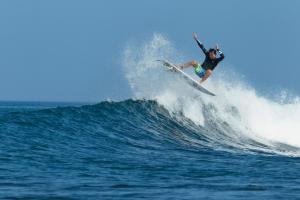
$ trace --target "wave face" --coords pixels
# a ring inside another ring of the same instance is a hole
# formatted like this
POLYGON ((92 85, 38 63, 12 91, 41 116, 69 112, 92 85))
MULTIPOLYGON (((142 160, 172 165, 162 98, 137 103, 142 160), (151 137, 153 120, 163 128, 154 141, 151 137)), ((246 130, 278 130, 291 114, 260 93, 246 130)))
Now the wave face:
MULTIPOLYGON (((127 100, 120 102, 104 102, 94 105, 47 108, 31 106, 1 107, 0 118, 0 154, 1 199, 138 199, 142 198, 161 199, 194 199, 205 198, 222 199, 226 198, 233 199, 246 198, 250 199, 265 198, 279 199, 284 197, 296 198, 299 194, 297 178, 299 174, 298 157, 299 149, 289 145, 271 142, 241 134, 231 127, 228 122, 214 119, 216 112, 213 105, 203 105, 204 126, 197 124, 182 112, 171 112, 155 100, 127 100)), ((233 107, 230 112, 237 112, 233 107)))

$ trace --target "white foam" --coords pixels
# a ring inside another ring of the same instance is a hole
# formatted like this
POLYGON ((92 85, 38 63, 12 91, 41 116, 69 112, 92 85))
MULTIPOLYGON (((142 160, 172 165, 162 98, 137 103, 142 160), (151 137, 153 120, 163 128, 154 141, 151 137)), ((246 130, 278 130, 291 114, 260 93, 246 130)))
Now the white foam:
POLYGON ((154 34, 153 39, 149 42, 137 47, 135 46, 128 46, 125 51, 124 56, 124 63, 126 75, 133 92, 136 98, 154 99, 172 113, 180 112, 196 124, 205 126, 204 107, 210 105, 214 107, 212 119, 226 122, 235 132, 244 136, 255 138, 262 138, 268 141, 277 142, 300 147, 300 105, 299 98, 294 98, 287 101, 282 99, 286 98, 286 94, 278 92, 282 98, 276 101, 257 94, 256 90, 238 78, 242 75, 230 75, 222 76, 222 70, 216 70, 217 76, 215 75, 205 83, 205 87, 217 94, 217 98, 201 94, 190 86, 183 80, 174 74, 165 71, 161 64, 154 61, 158 59, 165 58, 178 63, 182 58, 167 38, 159 34, 154 34))

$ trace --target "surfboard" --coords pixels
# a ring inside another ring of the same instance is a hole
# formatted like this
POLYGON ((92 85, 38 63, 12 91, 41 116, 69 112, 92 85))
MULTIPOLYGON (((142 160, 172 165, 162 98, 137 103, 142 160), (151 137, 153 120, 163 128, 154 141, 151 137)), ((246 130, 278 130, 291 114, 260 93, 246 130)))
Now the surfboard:
POLYGON ((216 96, 215 94, 206 89, 202 86, 195 80, 189 75, 183 71, 174 64, 170 62, 167 60, 161 59, 163 60, 158 60, 156 61, 162 62, 164 66, 165 66, 169 69, 167 70, 178 72, 181 76, 182 77, 187 81, 187 83, 196 89, 203 93, 208 94, 206 95, 216 96))

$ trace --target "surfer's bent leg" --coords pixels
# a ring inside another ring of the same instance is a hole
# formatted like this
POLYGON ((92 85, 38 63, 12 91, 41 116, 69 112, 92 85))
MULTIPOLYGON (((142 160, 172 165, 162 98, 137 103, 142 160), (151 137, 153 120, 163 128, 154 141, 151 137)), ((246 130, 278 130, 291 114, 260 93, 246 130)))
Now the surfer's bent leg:
POLYGON ((200 81, 200 84, 204 82, 212 73, 212 70, 208 69, 209 70, 206 70, 204 75, 200 81))
POLYGON ((196 68, 198 66, 198 62, 195 60, 193 60, 191 61, 179 66, 181 69, 188 68, 188 67, 192 67, 196 68))

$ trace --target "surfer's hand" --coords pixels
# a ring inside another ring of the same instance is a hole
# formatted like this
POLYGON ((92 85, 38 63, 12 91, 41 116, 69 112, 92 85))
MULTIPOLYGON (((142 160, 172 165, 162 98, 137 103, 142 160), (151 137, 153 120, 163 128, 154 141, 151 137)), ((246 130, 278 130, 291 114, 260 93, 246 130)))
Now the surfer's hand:
POLYGON ((216 44, 215 47, 215 48, 218 52, 220 49, 218 44, 216 44))
POLYGON ((193 39, 198 40, 198 38, 195 32, 193 32, 193 39))

